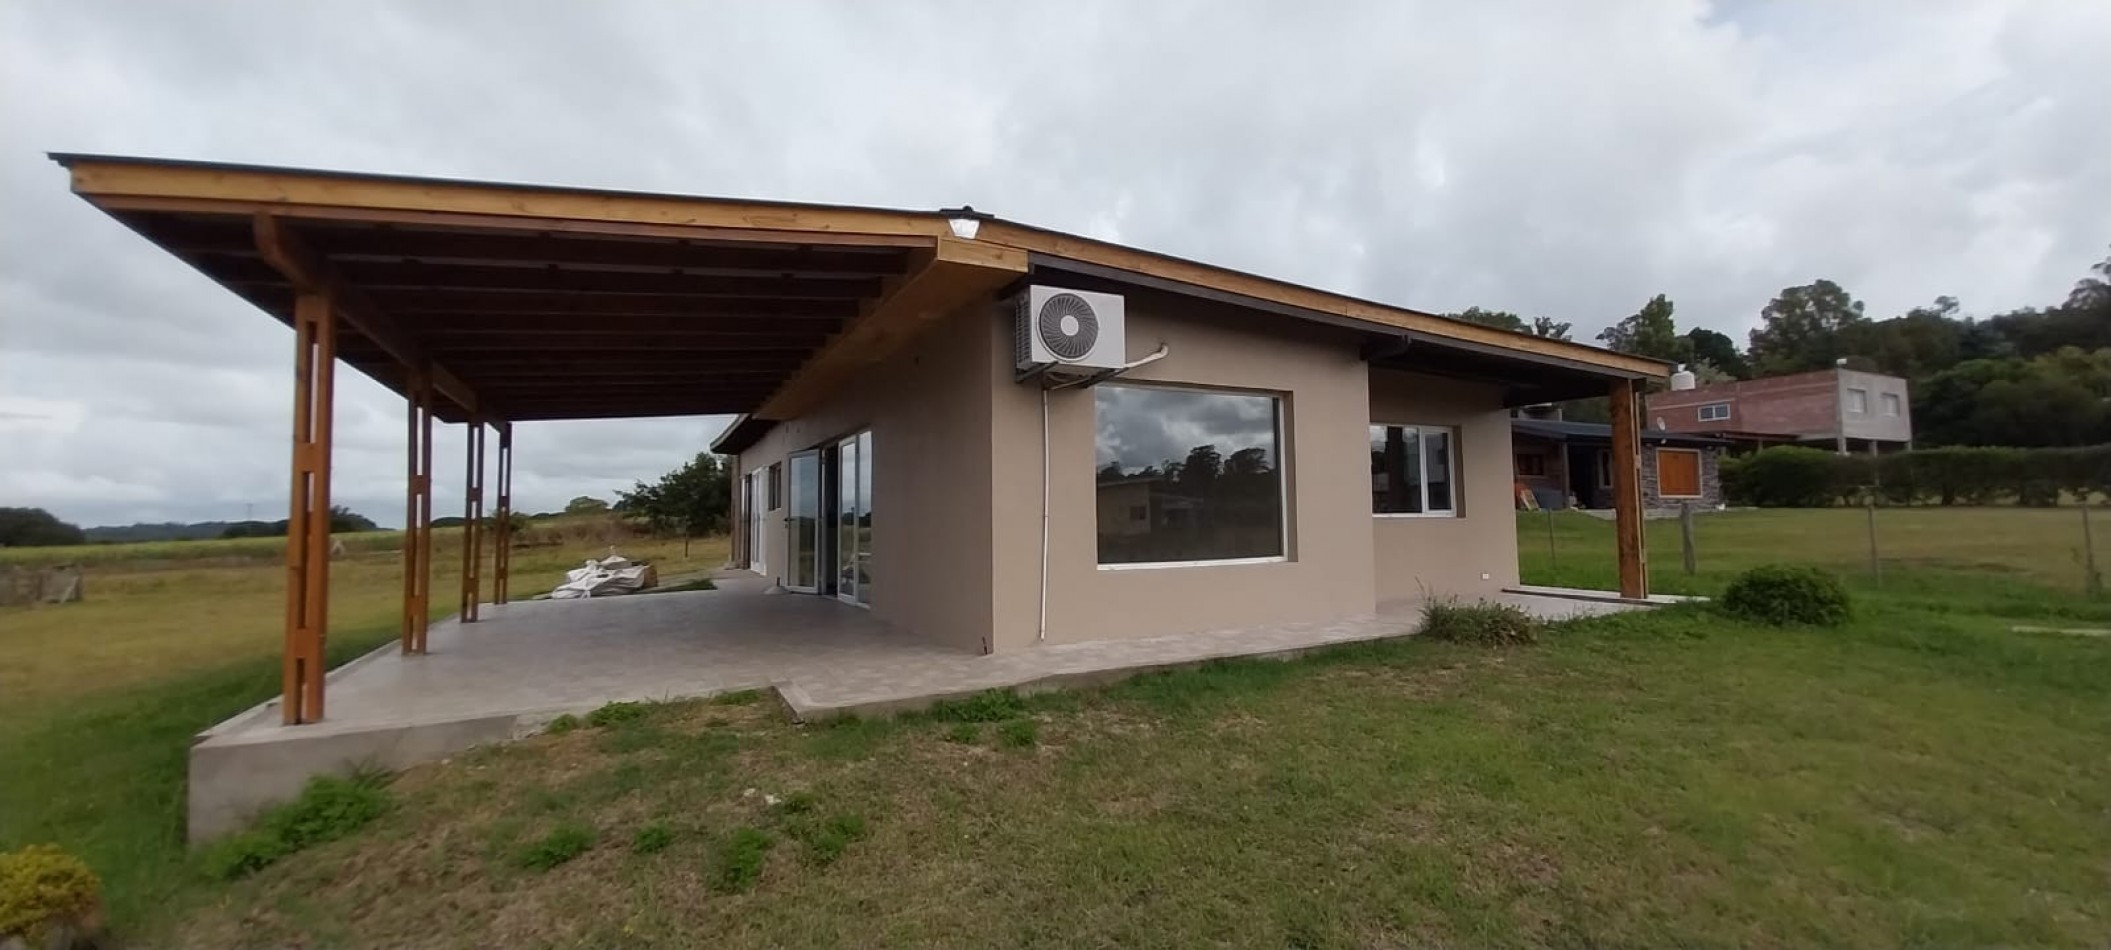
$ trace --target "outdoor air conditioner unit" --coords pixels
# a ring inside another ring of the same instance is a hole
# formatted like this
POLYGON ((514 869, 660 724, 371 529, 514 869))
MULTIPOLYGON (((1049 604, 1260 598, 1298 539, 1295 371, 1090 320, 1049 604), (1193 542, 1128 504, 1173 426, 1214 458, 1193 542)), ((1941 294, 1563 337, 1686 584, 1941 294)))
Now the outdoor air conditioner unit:
POLYGON ((1017 368, 1021 373, 1052 369, 1114 370, 1126 364, 1125 301, 1120 295, 1080 291, 1035 285, 1018 297, 1015 330, 1015 353, 1017 368))

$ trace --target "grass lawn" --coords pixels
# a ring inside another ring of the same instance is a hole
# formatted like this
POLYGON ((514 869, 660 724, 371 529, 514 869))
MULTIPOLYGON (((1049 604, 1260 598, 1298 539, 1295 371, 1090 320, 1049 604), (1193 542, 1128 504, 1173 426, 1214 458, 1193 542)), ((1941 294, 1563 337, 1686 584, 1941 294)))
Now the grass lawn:
POLYGON ((1693 610, 1583 622, 1528 648, 1490 650, 1414 640, 1353 648, 1294 663, 1238 662, 1135 681, 1104 692, 1057 695, 905 721, 790 728, 766 704, 653 706, 643 718, 482 751, 396 780, 394 811, 354 837, 300 854, 234 887, 170 935, 184 945, 983 946, 1783 945, 2099 945, 2111 924, 2111 762, 2111 649, 2083 638, 2015 637, 1957 617, 1878 610, 1843 632, 1743 627, 1693 610), (584 853, 544 869, 551 840, 584 853))
MULTIPOLYGON (((2033 618, 2111 624, 2111 605, 2082 598, 2075 510, 1883 511, 1888 566, 1882 588, 1859 572, 1866 546, 1860 511, 1730 513, 1701 519, 1702 573, 1680 576, 1675 523, 1650 525, 1656 588, 1715 593, 1735 570, 1767 561, 1816 561, 1847 573, 1862 609, 1841 631, 1763 630, 1690 608, 1582 622, 1526 648, 1492 650, 1413 640, 1337 651, 1294 663, 1235 663, 1144 679, 1105 691, 982 704, 972 714, 799 729, 765 703, 651 706, 642 717, 481 751, 395 778, 392 811, 370 827, 230 885, 208 882, 180 845, 181 776, 187 736, 275 690, 279 566, 107 560, 91 569, 89 604, 0 614, 1 849, 49 839, 85 856, 105 876, 119 933, 156 945, 966 945, 1881 944, 2101 946, 2111 911, 2111 640, 2010 632, 2033 618)), ((1557 516, 1552 560, 1541 515, 1517 523, 1528 582, 1611 586, 1612 527, 1580 515, 1557 516)), ((392 638, 398 579, 385 547, 338 562, 333 574, 334 653, 392 638)), ((596 545, 516 555, 516 591, 540 592, 596 545)), ((722 563, 724 541, 680 560, 679 547, 623 546, 670 572, 722 563)))
MULTIPOLYGON (((105 879, 114 922, 123 929, 199 895, 183 846, 183 782, 189 741, 197 732, 277 693, 284 575, 282 538, 242 540, 90 546, 80 549, 12 549, 2 552, 17 562, 75 561, 85 565, 88 600, 72 605, 0 609, 0 851, 38 842, 56 842, 86 859, 105 879)), ((399 535, 374 533, 354 536, 332 568, 330 657, 334 666, 395 638, 400 600, 399 535)), ((522 597, 547 591, 583 559, 607 552, 608 537, 574 530, 562 543, 514 551, 511 591, 522 597)), ((698 541, 685 560, 680 541, 622 541, 617 545, 628 556, 653 560, 666 572, 709 570, 725 563, 726 539, 698 541)), ((435 617, 452 613, 460 574, 459 532, 435 532, 435 617)))

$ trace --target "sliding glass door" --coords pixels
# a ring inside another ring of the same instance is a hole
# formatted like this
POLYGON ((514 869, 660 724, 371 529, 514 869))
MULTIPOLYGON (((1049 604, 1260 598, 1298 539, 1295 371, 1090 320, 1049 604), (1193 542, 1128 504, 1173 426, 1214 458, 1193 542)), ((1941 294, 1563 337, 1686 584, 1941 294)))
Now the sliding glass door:
POLYGON ((871 601, 872 481, 872 439, 870 431, 840 440, 835 449, 837 494, 836 503, 835 592, 839 598, 849 602, 869 605, 871 601))
POLYGON ((788 562, 785 582, 788 589, 808 593, 817 592, 823 575, 823 486, 820 454, 817 449, 792 454, 789 459, 789 495, 786 520, 788 536, 788 562))

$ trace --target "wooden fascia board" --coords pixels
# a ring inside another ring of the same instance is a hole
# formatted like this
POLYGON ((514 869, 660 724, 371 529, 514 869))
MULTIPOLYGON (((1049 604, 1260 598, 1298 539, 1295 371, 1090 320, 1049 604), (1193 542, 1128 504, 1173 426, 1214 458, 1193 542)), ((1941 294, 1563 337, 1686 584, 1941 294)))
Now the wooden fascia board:
POLYGON ((117 208, 127 199, 185 199, 287 206, 318 206, 388 212, 430 212, 532 219, 614 222, 644 225, 741 229, 761 232, 836 233, 935 238, 948 233, 946 219, 933 213, 788 205, 694 197, 612 193, 521 186, 373 178, 270 169, 222 168, 108 160, 84 157, 69 160, 74 192, 117 208))
POLYGON ((883 361, 926 330, 930 324, 1026 274, 1028 267, 1027 252, 984 242, 941 238, 906 276, 889 281, 883 294, 826 344, 753 414, 760 419, 780 421, 795 418, 817 406, 859 369, 883 361))
POLYGON ((984 223, 977 242, 995 244, 1203 287, 1278 304, 1332 314, 1510 352, 1532 353, 1599 367, 1619 373, 1658 379, 1668 376, 1670 365, 1656 360, 1601 349, 1570 341, 1559 341, 1510 332, 1368 301, 1142 250, 999 221, 984 223))
POLYGON ((372 305, 355 287, 340 279, 327 263, 314 254, 301 239, 273 215, 259 213, 252 218, 258 252, 299 291, 328 293, 340 314, 360 332, 401 365, 410 369, 422 367, 431 374, 434 389, 469 414, 475 414, 478 409, 476 395, 458 376, 432 360, 386 313, 372 305))

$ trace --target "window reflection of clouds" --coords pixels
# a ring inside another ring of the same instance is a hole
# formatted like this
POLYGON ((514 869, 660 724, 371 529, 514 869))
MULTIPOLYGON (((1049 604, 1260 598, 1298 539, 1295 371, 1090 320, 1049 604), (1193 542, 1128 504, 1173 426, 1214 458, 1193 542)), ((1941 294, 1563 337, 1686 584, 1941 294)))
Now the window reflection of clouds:
POLYGON ((1271 468, 1276 466, 1275 399, 1269 396, 1103 384, 1095 388, 1096 414, 1096 468, 1117 460, 1125 474, 1183 461, 1196 446, 1213 445, 1224 458, 1242 449, 1261 448, 1271 468))

